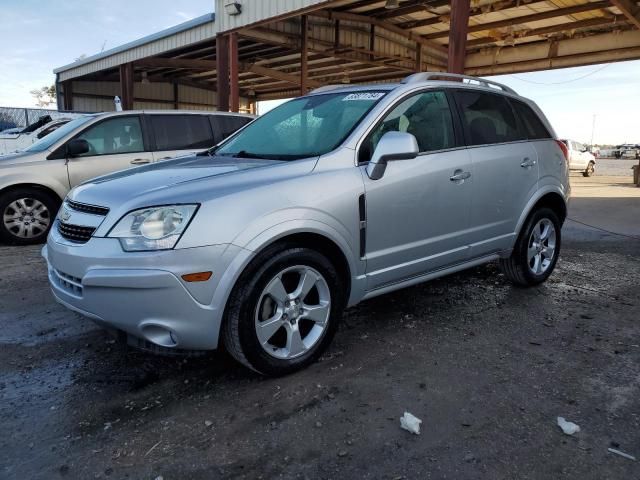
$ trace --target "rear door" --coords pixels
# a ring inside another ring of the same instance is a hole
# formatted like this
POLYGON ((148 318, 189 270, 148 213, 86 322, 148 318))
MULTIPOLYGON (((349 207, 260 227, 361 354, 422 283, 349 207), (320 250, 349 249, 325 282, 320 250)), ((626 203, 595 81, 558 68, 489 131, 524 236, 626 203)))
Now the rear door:
POLYGON ((539 175, 537 152, 528 140, 506 96, 478 90, 458 90, 455 94, 473 166, 473 202, 470 213, 471 244, 470 257, 474 258, 489 255, 511 247, 513 243, 518 220, 528 201, 537 189, 539 175))
POLYGON ((468 253, 469 217, 472 189, 471 163, 468 151, 464 148, 459 131, 459 124, 450 106, 450 97, 443 91, 428 90, 408 97, 394 106, 368 136, 359 149, 366 194, 366 247, 365 256, 367 264, 368 289, 373 290, 418 275, 465 261, 468 253), (409 132, 416 137, 420 153, 415 159, 389 162, 383 177, 372 181, 364 171, 366 164, 381 137, 389 131, 409 132))
POLYGON ((154 141, 153 157, 155 161, 159 161, 194 153, 207 149, 216 144, 211 124, 207 115, 191 114, 147 114, 147 123, 150 127, 154 141))
POLYGON ((147 150, 142 128, 140 115, 119 115, 107 118, 91 125, 74 138, 86 140, 89 144, 90 149, 87 153, 69 159, 67 164, 69 179, 71 187, 95 177, 116 171, 151 162, 153 158, 151 153, 147 150))

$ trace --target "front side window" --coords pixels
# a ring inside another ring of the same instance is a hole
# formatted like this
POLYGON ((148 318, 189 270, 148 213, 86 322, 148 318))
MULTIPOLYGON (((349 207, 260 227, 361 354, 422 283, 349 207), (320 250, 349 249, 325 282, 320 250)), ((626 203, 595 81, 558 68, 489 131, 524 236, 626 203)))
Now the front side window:
POLYGON ((213 146, 215 143, 210 123, 207 116, 201 115, 185 115, 173 114, 171 115, 151 115, 149 116, 155 137, 157 151, 197 149, 204 149, 213 146))
POLYGON ((482 145, 508 142, 526 139, 519 130, 514 113, 507 99, 500 95, 474 91, 458 91, 456 95, 462 114, 462 119, 470 138, 468 140, 470 145, 482 145))
POLYGON ((391 131, 412 133, 416 139, 421 153, 452 148, 456 146, 452 117, 447 98, 445 93, 440 91, 432 91, 414 95, 397 105, 372 132, 362 145, 359 159, 361 163, 369 160, 382 136, 386 133, 391 131))
POLYGON ((89 128, 83 132, 76 138, 86 140, 89 145, 89 151, 80 157, 141 152, 145 151, 140 121, 138 116, 119 116, 101 122, 89 128))
POLYGON ((240 157, 252 157, 269 159, 292 160, 322 155, 331 151, 341 144, 353 129, 380 100, 386 93, 382 91, 362 91, 319 94, 295 99, 283 104, 260 117, 216 150, 216 154, 240 157))

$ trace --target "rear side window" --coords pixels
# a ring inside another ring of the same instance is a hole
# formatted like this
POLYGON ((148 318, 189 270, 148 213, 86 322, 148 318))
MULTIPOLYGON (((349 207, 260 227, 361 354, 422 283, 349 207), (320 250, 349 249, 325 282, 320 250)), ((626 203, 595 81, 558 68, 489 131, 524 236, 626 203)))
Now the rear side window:
POLYGON ((529 106, 519 101, 512 100, 512 103, 517 114, 521 121, 528 139, 547 139, 552 137, 550 133, 538 116, 529 106))
POLYGON ((211 127, 207 117, 203 115, 149 115, 150 123, 154 132, 157 151, 172 150, 199 149, 209 148, 215 144, 211 127))
POLYGON ((210 117, 212 123, 214 127, 214 131, 216 132, 216 143, 220 142, 254 119, 251 118, 227 115, 216 115, 210 117))
POLYGON ((507 99, 503 96, 475 91, 459 91, 455 93, 462 113, 462 120, 468 135, 468 144, 473 145, 480 145, 510 142, 524 139, 517 127, 517 122, 513 111, 507 99))

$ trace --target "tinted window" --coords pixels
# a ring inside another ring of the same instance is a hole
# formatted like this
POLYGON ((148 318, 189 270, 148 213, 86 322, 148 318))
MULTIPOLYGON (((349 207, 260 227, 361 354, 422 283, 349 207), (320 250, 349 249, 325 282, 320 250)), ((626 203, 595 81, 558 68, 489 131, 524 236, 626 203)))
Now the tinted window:
POLYGON ((515 109, 516 113, 519 117, 529 139, 544 139, 551 138, 551 135, 538 116, 529 106, 521 102, 512 100, 512 103, 515 109))
POLYGON ((218 132, 217 142, 221 141, 226 138, 251 121, 252 121, 252 118, 243 117, 226 115, 216 115, 210 117, 212 122, 217 128, 213 129, 218 132))
POLYGON ((470 145, 481 145, 508 142, 522 139, 523 135, 518 131, 516 119, 509 103, 504 96, 472 91, 458 91, 457 97, 462 113, 462 118, 468 133, 470 145))
POLYGON ((445 92, 435 92, 431 91, 412 96, 399 104, 391 111, 369 136, 362 148, 360 162, 368 161, 379 141, 385 133, 392 131, 405 132, 410 133, 416 137, 420 152, 426 152, 456 147, 452 118, 445 92))
POLYGON ((117 154, 139 152, 144 151, 144 146, 140 121, 138 116, 121 116, 103 121, 89 128, 83 132, 76 138, 86 140, 89 144, 89 152, 79 156, 87 156, 117 154))
POLYGON ((150 121, 155 137, 157 151, 172 150, 195 149, 202 149, 212 147, 215 143, 212 133, 211 127, 207 116, 201 115, 149 115, 150 121))

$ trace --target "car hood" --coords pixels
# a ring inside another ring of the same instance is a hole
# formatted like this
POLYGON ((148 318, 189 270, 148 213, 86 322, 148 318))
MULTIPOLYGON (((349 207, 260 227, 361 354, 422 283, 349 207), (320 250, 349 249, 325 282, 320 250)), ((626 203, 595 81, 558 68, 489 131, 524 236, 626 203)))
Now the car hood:
POLYGON ((252 183, 273 181, 281 176, 289 176, 303 170, 309 171, 309 162, 302 161, 290 162, 256 159, 243 159, 227 157, 188 156, 125 170, 96 178, 74 188, 69 196, 72 200, 84 203, 108 207, 112 209, 124 205, 130 209, 139 207, 172 203, 200 203, 231 190, 236 190, 252 183))

